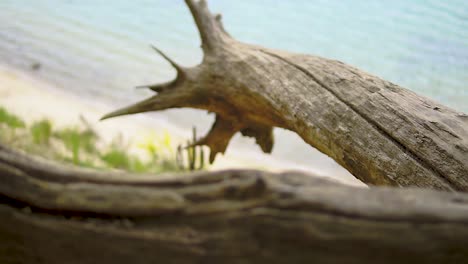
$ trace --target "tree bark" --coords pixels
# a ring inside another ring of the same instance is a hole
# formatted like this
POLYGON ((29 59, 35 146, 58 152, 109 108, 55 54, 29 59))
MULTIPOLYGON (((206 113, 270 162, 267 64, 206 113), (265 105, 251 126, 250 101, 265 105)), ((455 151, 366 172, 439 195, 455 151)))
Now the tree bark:
POLYGON ((273 146, 272 127, 286 128, 299 134, 306 142, 332 157, 365 183, 379 185, 424 187, 437 190, 380 187, 362 188, 352 187, 297 172, 271 173, 249 170, 186 173, 178 175, 151 175, 104 172, 67 167, 31 157, 0 145, 0 263, 307 263, 468 263, 468 193, 468 148, 468 116, 431 101, 402 88, 339 62, 313 56, 288 53, 241 43, 230 37, 222 27, 220 16, 211 16, 204 1, 185 0, 200 32, 205 56, 201 64, 192 68, 183 67, 155 48, 177 71, 177 78, 171 82, 145 86, 158 93, 149 99, 105 116, 109 117, 179 107, 190 107, 215 112, 216 119, 210 132, 194 145, 207 145, 211 148, 210 161, 225 151, 232 136, 238 132, 254 138, 263 151, 270 152, 273 146))
POLYGON ((151 175, 130 175, 113 172, 101 172, 63 167, 2 148, 0 152, 0 192, 2 196, 0 206, 0 263, 46 263, 50 264, 125 263, 307 263, 313 261, 317 263, 465 263, 468 259, 468 194, 415 189, 399 189, 379 187, 367 188, 352 187, 296 172, 272 173, 245 170, 235 171, 200 172, 177 175, 162 175, 156 179, 151 175))
POLYGON ((222 26, 220 16, 211 16, 204 1, 187 1, 201 35, 204 58, 201 64, 191 68, 182 67, 155 48, 161 54, 174 66, 178 74, 174 81, 164 84, 148 85, 158 95, 105 116, 106 118, 129 114, 183 107, 202 109, 216 113, 216 120, 211 131, 197 144, 210 146, 211 152, 210 160, 213 161, 217 153, 224 153, 232 136, 238 132, 255 138, 263 151, 270 152, 273 146, 272 127, 280 127, 296 132, 304 141, 331 157, 359 179, 368 184, 399 186, 414 186, 454 191, 468 191, 468 115, 453 110, 407 90, 338 61, 307 55, 289 53, 241 43, 229 36, 222 26))

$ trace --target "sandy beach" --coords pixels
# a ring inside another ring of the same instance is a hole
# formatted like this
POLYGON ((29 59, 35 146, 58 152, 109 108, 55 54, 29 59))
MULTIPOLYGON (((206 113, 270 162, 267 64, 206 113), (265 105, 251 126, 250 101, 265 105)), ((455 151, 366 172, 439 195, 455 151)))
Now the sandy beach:
MULTIPOLYGON (((129 142, 131 152, 140 138, 155 138, 160 137, 165 133, 170 133, 174 147, 188 140, 188 134, 182 132, 170 124, 161 120, 149 120, 143 115, 128 117, 105 121, 98 121, 102 115, 113 110, 113 108, 99 102, 86 100, 65 92, 42 80, 34 77, 34 72, 24 72, 4 66, 0 66, 0 105, 23 118, 27 123, 44 118, 52 119, 55 125, 59 127, 75 125, 81 123, 80 119, 85 119, 100 136, 104 140, 111 140, 119 136, 126 142, 129 142)), ((228 148, 227 154, 217 157, 216 162, 209 168, 213 170, 235 168, 253 168, 273 171, 296 170, 306 171, 315 175, 330 178, 346 184, 362 186, 363 184, 354 178, 341 175, 322 175, 318 172, 288 162, 278 161, 273 158, 266 158, 228 148)))

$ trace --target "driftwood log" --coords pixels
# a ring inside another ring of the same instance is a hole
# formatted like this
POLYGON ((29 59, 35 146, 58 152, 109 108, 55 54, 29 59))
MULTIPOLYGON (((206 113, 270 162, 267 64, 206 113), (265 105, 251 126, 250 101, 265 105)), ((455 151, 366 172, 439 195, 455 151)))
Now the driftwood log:
POLYGON ((339 62, 313 56, 288 53, 240 43, 229 36, 222 26, 220 16, 211 16, 204 1, 186 0, 201 35, 204 58, 200 65, 190 68, 180 66, 156 48, 177 70, 177 78, 171 82, 146 86, 158 93, 154 97, 110 114, 106 118, 122 115, 180 107, 190 107, 215 112, 216 119, 211 131, 195 144, 209 146, 211 150, 210 161, 225 151, 232 136, 238 132, 254 138, 263 151, 270 152, 273 146, 272 127, 282 127, 296 132, 309 144, 332 157, 358 178, 371 185, 401 186, 410 188, 373 187, 367 188, 351 187, 297 172, 271 173, 249 170, 199 172, 176 175, 132 175, 124 173, 104 172, 67 167, 32 157, 0 145, 0 263, 312 263, 468 263, 468 193, 468 146, 468 116, 450 109, 395 85, 339 62))
POLYGON ((45 263, 49 264, 120 263, 333 263, 467 263, 468 257, 468 194, 426 190, 381 187, 365 188, 351 187, 295 172, 275 174, 257 171, 198 172, 185 175, 161 175, 156 179, 151 175, 132 175, 67 168, 29 157, 5 148, 0 148, 0 190, 2 197, 0 208, 0 263, 45 263))
POLYGON ((456 191, 468 191, 468 115, 455 111, 393 84, 337 61, 314 56, 289 53, 241 43, 230 37, 223 28, 220 16, 211 16, 205 2, 186 1, 191 11, 200 32, 204 57, 201 64, 191 68, 182 67, 155 48, 177 71, 177 78, 171 82, 146 86, 158 94, 151 98, 105 116, 109 118, 121 115, 183 107, 197 108, 216 113, 216 119, 210 133, 197 144, 209 146, 212 153, 210 159, 214 160, 216 153, 224 152, 232 136, 238 132, 254 138, 263 151, 270 152, 273 146, 272 127, 280 127, 296 132, 304 141, 331 157, 365 183, 396 186, 415 186, 456 191))

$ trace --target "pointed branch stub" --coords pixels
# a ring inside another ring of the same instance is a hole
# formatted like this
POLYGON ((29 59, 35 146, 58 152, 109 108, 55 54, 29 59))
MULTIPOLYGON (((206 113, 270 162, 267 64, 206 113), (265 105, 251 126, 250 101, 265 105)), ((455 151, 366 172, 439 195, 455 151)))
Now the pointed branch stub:
POLYGON ((190 98, 186 98, 184 95, 173 90, 166 90, 168 91, 151 97, 147 99, 129 106, 110 113, 104 116, 99 120, 103 120, 119 116, 134 114, 153 111, 158 111, 173 108, 186 107, 190 107, 190 98))
POLYGON ((167 61, 176 69, 178 74, 183 75, 184 75, 184 71, 183 67, 178 64, 168 56, 162 51, 160 49, 153 45, 150 45, 151 48, 159 54, 167 61))
POLYGON ((170 82, 158 83, 146 85, 141 85, 134 87, 137 89, 149 89, 155 92, 159 93, 164 91, 165 90, 169 89, 169 88, 174 86, 175 82, 176 81, 168 81, 170 82))

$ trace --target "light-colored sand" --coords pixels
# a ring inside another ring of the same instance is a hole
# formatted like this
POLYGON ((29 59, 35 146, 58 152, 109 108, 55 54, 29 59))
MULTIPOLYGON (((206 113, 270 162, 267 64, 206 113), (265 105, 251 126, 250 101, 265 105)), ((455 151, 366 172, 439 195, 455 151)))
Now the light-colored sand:
MULTIPOLYGON (((48 83, 35 78, 29 74, 0 65, 0 105, 4 107, 9 111, 21 116, 25 121, 30 122, 43 118, 51 119, 57 127, 80 124, 80 118, 84 118, 102 138, 110 140, 120 135, 127 142, 134 142, 129 146, 136 148, 137 142, 143 139, 162 137, 162 133, 170 133, 174 146, 186 141, 185 135, 172 125, 162 120, 151 120, 151 125, 147 124, 148 119, 141 116, 135 116, 131 118, 123 118, 101 122, 98 120, 103 114, 114 110, 109 106, 96 102, 85 101, 78 97, 67 93, 54 87, 48 83)), ((301 168, 285 162, 279 162, 273 159, 260 157, 250 153, 243 153, 231 149, 226 155, 218 157, 211 169, 242 168, 255 168, 275 171, 293 169, 299 169, 318 174, 305 168, 301 168)), ((328 177, 347 184, 362 186, 361 182, 351 179, 328 177)))

